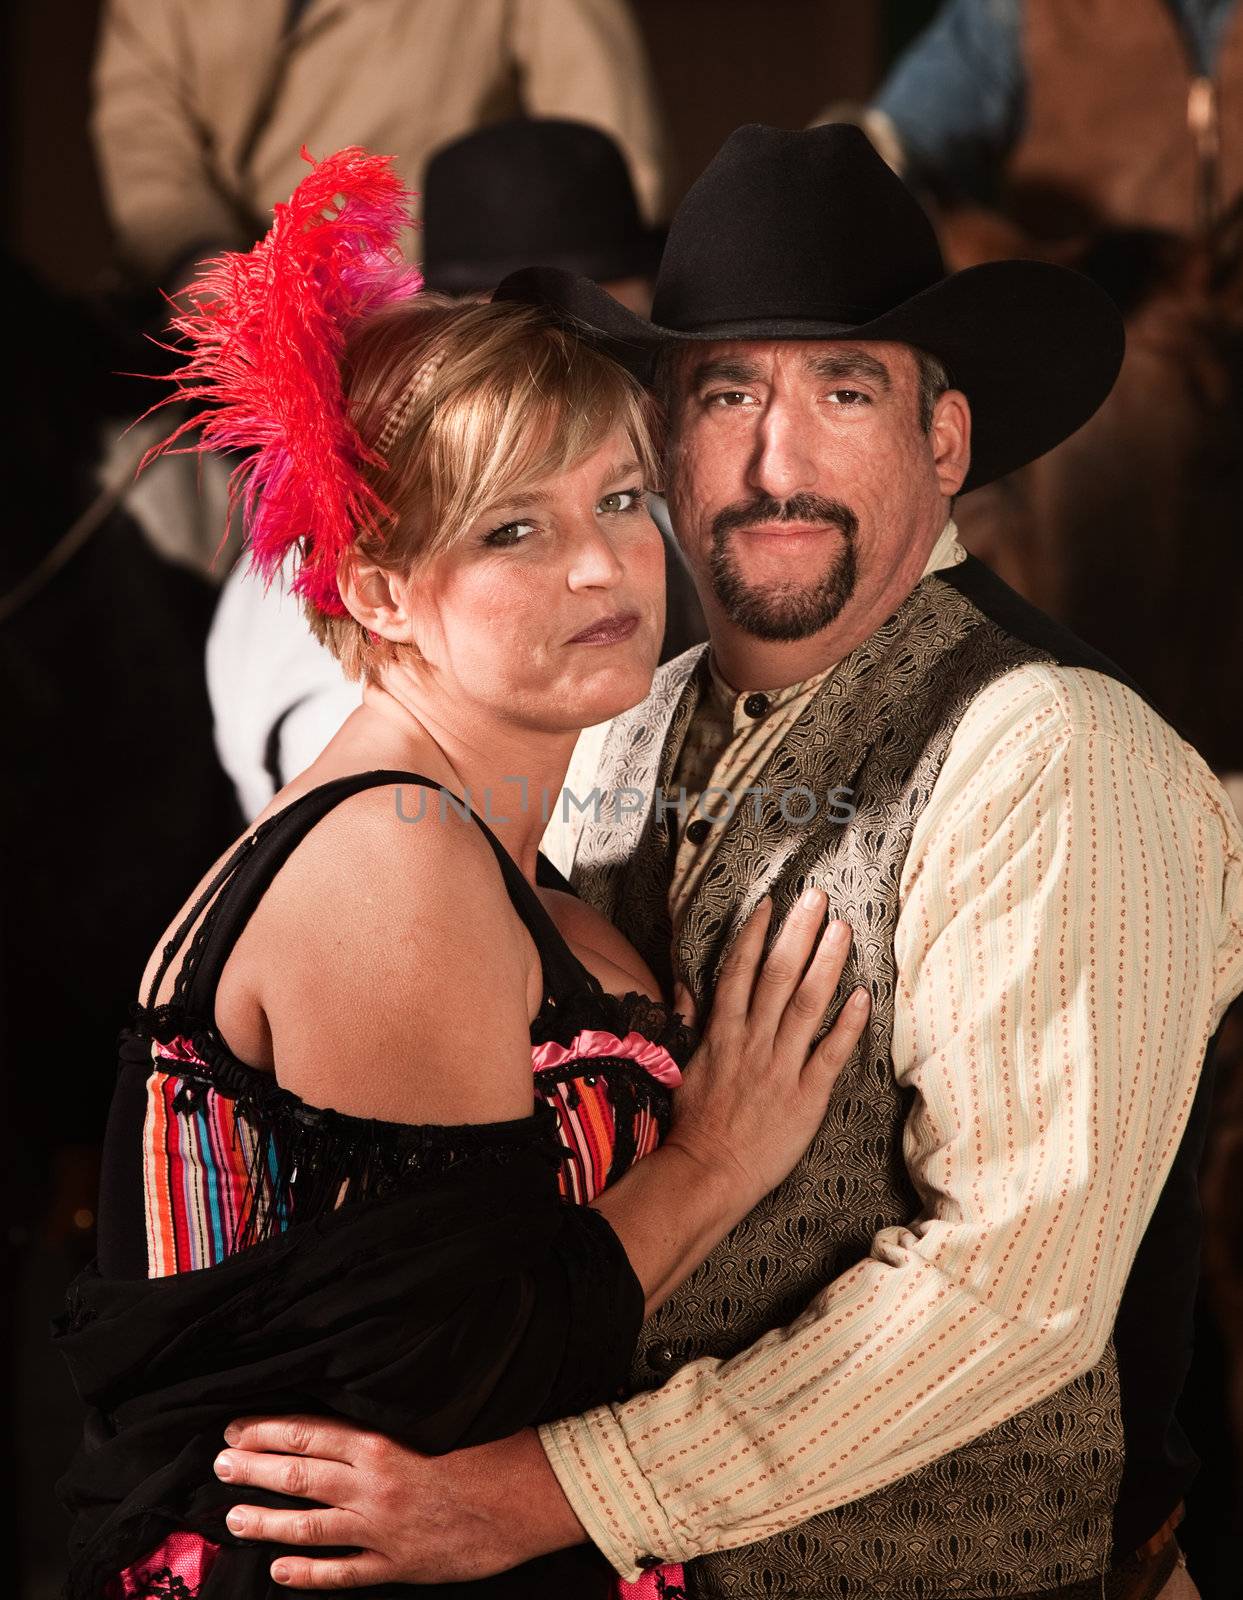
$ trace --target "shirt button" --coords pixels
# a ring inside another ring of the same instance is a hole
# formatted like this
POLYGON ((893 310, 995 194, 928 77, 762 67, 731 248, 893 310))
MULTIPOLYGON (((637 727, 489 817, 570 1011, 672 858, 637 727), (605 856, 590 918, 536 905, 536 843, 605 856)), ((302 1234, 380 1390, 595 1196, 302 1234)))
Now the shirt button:
POLYGON ((743 704, 743 708, 747 715, 753 718, 760 718, 769 710, 769 696, 759 692, 748 695, 743 704))
POLYGON ((675 1353, 670 1345, 664 1342, 658 1342, 649 1347, 645 1354, 647 1364, 651 1370, 660 1373, 668 1373, 673 1367, 676 1359, 675 1353))
POLYGON ((688 824, 685 830, 685 837, 692 843, 698 845, 707 837, 711 825, 708 819, 700 817, 693 820, 688 824))

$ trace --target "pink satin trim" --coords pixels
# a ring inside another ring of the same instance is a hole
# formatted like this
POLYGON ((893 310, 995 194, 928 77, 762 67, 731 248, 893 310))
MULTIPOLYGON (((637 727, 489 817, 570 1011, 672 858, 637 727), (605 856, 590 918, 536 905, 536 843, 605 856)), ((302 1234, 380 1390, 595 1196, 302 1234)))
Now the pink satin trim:
POLYGON ((633 1030, 622 1039, 608 1031, 587 1029, 580 1031, 568 1047, 548 1041, 532 1051, 532 1063, 535 1071, 560 1065, 575 1058, 613 1056, 632 1060, 647 1071, 659 1082, 671 1088, 677 1087, 682 1081, 682 1073, 666 1049, 633 1030))
POLYGON ((674 1600, 677 1596, 685 1597, 684 1570, 681 1565, 667 1565, 644 1573, 634 1583, 619 1579, 615 1587, 616 1600, 674 1600))
POLYGON ((164 1591, 152 1589, 154 1581, 163 1580, 170 1594, 186 1592, 195 1597, 214 1564, 221 1547, 198 1534, 183 1531, 172 1533, 142 1560, 127 1568, 110 1582, 108 1600, 129 1600, 133 1597, 164 1591))

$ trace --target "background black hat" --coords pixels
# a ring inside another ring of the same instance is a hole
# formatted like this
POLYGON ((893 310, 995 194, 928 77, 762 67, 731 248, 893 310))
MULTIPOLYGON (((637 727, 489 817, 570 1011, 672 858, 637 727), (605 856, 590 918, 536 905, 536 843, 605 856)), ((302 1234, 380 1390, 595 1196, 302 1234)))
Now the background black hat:
POLYGON ((642 223, 626 159, 612 138, 600 129, 575 121, 521 118, 493 124, 443 147, 429 161, 423 185, 424 275, 428 288, 457 294, 487 292, 517 268, 539 262, 600 282, 650 274, 655 270, 662 235, 642 223))
POLYGON ((1125 344, 1121 318, 1109 297, 1087 278, 1069 269, 1032 261, 994 261, 948 276, 932 225, 913 196, 855 126, 833 123, 797 133, 753 124, 734 131, 690 190, 673 218, 657 280, 651 322, 628 312, 585 280, 539 267, 516 273, 499 286, 495 297, 546 306, 648 381, 659 349, 692 340, 757 339, 869 340, 906 342, 938 356, 973 408, 972 462, 964 493, 1039 456, 1080 427, 1099 407, 1117 376, 1125 344))

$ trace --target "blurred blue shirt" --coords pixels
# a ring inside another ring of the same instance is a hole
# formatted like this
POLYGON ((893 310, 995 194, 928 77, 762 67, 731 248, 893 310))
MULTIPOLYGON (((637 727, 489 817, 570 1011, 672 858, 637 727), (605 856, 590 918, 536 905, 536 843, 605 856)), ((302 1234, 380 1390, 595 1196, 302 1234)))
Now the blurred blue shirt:
MULTIPOLYGON (((995 198, 1000 164, 1023 130, 1025 108, 1022 39, 1022 0, 948 0, 933 21, 897 61, 871 104, 892 120, 905 152, 911 176, 984 202, 995 198)), ((1236 0, 1165 0, 1180 22, 1196 72, 1211 76, 1224 28, 1236 0)))

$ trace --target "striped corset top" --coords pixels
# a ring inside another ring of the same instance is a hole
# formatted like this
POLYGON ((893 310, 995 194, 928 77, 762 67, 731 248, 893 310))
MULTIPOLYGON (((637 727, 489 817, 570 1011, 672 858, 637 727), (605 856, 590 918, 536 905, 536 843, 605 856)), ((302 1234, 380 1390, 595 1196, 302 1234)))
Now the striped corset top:
MULTIPOLYGON (((565 1200, 584 1205, 657 1146, 668 1126, 672 1091, 694 1046, 694 1033, 668 1006, 636 991, 621 995, 585 988, 556 1002, 548 998, 531 1024, 534 1115, 510 1122, 453 1126, 383 1122, 312 1106, 280 1086, 271 1075, 231 1056, 213 1029, 193 1026, 178 1006, 134 1007, 132 1025, 123 1035, 116 1111, 126 1104, 142 1119, 142 1201, 149 1278, 207 1267, 291 1225, 352 1201, 386 1198, 470 1164, 488 1167, 532 1146, 545 1150, 565 1200)), ((135 1128, 131 1120, 125 1142, 132 1151, 135 1128)))

